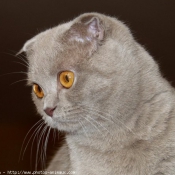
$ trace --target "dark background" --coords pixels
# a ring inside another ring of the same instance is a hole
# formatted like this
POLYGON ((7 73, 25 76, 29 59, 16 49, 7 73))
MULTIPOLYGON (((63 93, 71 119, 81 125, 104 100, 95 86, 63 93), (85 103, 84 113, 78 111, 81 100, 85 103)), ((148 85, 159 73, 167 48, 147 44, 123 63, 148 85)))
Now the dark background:
MULTIPOLYGON (((29 129, 41 118, 36 113, 36 111, 30 96, 31 89, 25 83, 26 75, 19 72, 26 72, 27 70, 20 59, 14 56, 21 48, 25 42, 33 36, 46 29, 55 26, 60 23, 68 21, 80 14, 86 12, 99 12, 114 16, 125 22, 131 29, 136 39, 146 48, 159 64, 163 74, 175 87, 175 51, 174 47, 175 37, 175 0, 90 0, 86 1, 80 0, 0 0, 0 173, 5 172, 8 170, 34 170, 33 166, 37 147, 35 141, 33 147, 33 153, 31 153, 32 139, 25 153, 23 161, 18 161, 23 140, 29 129)), ((51 133, 51 138, 49 141, 49 151, 55 148, 57 144, 54 144, 52 137, 53 133, 51 133)), ((31 136, 34 130, 28 135, 31 136)))

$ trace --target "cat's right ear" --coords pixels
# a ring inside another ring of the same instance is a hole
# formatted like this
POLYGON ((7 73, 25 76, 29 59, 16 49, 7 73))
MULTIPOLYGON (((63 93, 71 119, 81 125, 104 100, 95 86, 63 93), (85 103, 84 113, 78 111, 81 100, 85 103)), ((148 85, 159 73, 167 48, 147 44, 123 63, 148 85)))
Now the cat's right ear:
POLYGON ((29 40, 24 44, 22 48, 16 55, 18 55, 22 53, 23 52, 30 52, 32 50, 32 46, 36 40, 35 36, 34 38, 33 38, 29 40))

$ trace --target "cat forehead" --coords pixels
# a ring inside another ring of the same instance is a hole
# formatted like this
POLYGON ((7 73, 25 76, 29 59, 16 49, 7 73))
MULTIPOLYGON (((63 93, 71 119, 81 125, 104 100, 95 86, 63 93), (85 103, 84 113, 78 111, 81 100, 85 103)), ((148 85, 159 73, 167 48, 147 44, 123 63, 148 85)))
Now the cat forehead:
MULTIPOLYGON (((72 21, 58 26, 41 33, 35 37, 25 43, 23 49, 27 54, 29 62, 29 74, 32 73, 36 76, 40 74, 54 74, 54 75, 60 71, 65 70, 75 69, 76 65, 82 68, 82 63, 90 58, 95 64, 90 63, 98 68, 102 67, 106 67, 105 65, 111 65, 110 58, 115 62, 114 58, 117 51, 117 55, 122 54, 123 48, 115 45, 122 45, 122 43, 126 43, 124 45, 126 48, 128 42, 128 38, 132 40, 132 37, 127 37, 131 35, 129 31, 124 24, 113 18, 107 17, 100 14, 94 14, 90 13, 81 15, 72 21), (112 53, 107 51, 113 49, 112 53), (113 42, 115 38, 116 42, 113 42), (105 59, 106 57, 110 59, 105 59)), ((83 68, 88 69, 88 65, 84 64, 83 68)), ((117 58, 122 58, 122 56, 118 56, 117 58)))
MULTIPOLYGON (((73 67, 78 63, 84 60, 84 58, 91 54, 95 49, 95 42, 97 30, 101 30, 99 26, 94 26, 98 24, 98 20, 94 18, 94 22, 92 16, 91 24, 88 25, 80 23, 75 23, 71 22, 60 25, 52 29, 50 29, 42 33, 35 37, 35 39, 31 39, 31 44, 29 41, 23 48, 29 48, 25 50, 27 50, 29 63, 33 72, 37 72, 41 69, 44 69, 51 73, 58 70, 58 68, 67 69, 73 67), (89 31, 90 28, 90 33, 89 31)), ((99 34, 102 38, 103 31, 99 34)))
MULTIPOLYGON (((33 44, 32 45, 30 50, 32 51, 33 55, 39 56, 42 55, 48 57, 55 57, 56 53, 60 51, 60 52, 64 50, 63 49, 61 37, 66 30, 70 27, 71 23, 70 21, 70 23, 66 23, 58 26, 51 29, 49 29, 41 33, 36 36, 33 44)), ((31 40, 33 40, 32 38, 31 40)))
POLYGON ((59 69, 70 69, 75 66, 78 55, 77 50, 74 45, 66 43, 63 39, 62 37, 64 33, 69 27, 71 23, 67 24, 61 25, 55 28, 51 29, 48 30, 36 36, 35 42, 33 44, 31 50, 31 54, 29 50, 28 53, 29 51, 28 57, 29 65, 32 72, 39 72, 39 70, 45 70, 51 74, 59 69))

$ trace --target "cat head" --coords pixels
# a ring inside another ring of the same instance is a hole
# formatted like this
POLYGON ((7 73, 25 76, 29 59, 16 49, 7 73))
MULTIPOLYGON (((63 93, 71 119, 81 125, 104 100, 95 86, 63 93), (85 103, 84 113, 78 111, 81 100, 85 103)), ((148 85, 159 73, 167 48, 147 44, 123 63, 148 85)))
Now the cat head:
POLYGON ((129 115, 137 104, 137 98, 135 98, 138 91, 137 82, 136 72, 138 72, 136 60, 135 43, 127 27, 121 22, 114 18, 96 13, 87 13, 80 16, 69 22, 43 32, 26 42, 21 51, 26 53, 29 64, 28 73, 28 84, 32 86, 32 97, 38 111, 49 126, 68 132, 77 131, 81 129, 84 124, 93 131, 95 127, 91 124, 95 121, 103 124, 109 125, 111 118, 115 119, 120 118, 121 121, 125 121, 127 116, 129 115))

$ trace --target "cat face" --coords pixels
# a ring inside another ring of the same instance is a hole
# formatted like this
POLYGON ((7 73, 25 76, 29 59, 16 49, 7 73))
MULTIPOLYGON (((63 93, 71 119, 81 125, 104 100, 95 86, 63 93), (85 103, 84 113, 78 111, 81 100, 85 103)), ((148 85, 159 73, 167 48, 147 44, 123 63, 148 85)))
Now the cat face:
POLYGON ((133 111, 129 110, 137 105, 137 100, 134 101, 131 94, 137 94, 137 78, 135 78, 137 72, 134 54, 134 50, 131 43, 134 42, 127 28, 120 22, 115 19, 98 14, 90 14, 82 15, 72 21, 41 33, 30 40, 25 44, 22 50, 26 52, 29 63, 28 78, 28 84, 32 86, 32 97, 38 111, 49 126, 63 130, 68 132, 80 130, 84 125, 88 128, 94 129, 93 122, 99 122, 108 125, 112 119, 120 117, 120 120, 126 120, 126 115, 133 111))

